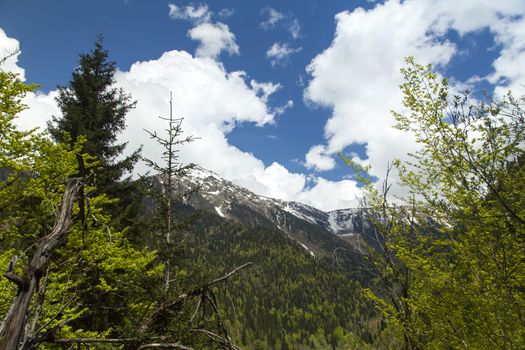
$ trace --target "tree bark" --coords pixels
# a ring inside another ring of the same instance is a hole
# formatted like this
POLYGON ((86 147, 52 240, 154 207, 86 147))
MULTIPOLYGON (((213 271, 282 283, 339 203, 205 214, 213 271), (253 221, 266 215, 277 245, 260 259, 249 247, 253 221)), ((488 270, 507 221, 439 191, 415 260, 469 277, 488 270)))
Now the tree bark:
POLYGON ((12 303, 12 312, 8 314, 5 323, 5 332, 3 337, 0 341, 0 350, 16 350, 26 321, 26 317, 29 305, 35 290, 38 290, 39 282, 49 261, 52 252, 63 240, 67 235, 72 225, 71 213, 75 199, 82 183, 81 179, 77 178, 70 178, 64 192, 59 211, 53 228, 49 234, 42 238, 31 260, 27 274, 23 278, 15 274, 15 260, 12 261, 7 272, 4 276, 19 287, 17 293, 12 303))

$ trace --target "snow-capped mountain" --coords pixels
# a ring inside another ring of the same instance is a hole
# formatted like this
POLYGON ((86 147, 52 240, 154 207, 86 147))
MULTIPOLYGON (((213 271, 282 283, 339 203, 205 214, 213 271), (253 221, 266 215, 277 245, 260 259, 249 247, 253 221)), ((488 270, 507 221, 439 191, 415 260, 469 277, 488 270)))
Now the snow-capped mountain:
POLYGON ((358 209, 345 209, 326 212, 298 202, 289 202, 258 195, 223 178, 211 171, 196 166, 187 176, 175 180, 174 192, 179 193, 198 187, 199 190, 186 197, 185 203, 195 208, 215 213, 219 216, 246 224, 257 225, 281 231, 310 251, 313 256, 319 251, 329 252, 335 246, 339 246, 341 242, 350 239, 355 239, 362 231, 367 229, 366 221, 363 220, 363 212, 358 209))

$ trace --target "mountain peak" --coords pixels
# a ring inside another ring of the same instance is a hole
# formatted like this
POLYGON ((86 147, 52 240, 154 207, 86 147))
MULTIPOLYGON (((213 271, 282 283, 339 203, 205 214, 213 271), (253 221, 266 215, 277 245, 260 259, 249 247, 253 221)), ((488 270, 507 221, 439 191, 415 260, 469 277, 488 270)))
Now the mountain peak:
POLYGON ((350 236, 358 234, 364 229, 361 209, 343 209, 326 212, 306 204, 293 201, 287 201, 271 198, 256 194, 223 178, 214 172, 197 165, 185 177, 176 179, 175 184, 182 190, 187 190, 199 185, 199 191, 188 199, 188 204, 196 208, 215 213, 222 217, 236 220, 243 223, 255 224, 278 229, 290 236, 296 235, 297 230, 308 231, 321 231, 334 235, 350 236))

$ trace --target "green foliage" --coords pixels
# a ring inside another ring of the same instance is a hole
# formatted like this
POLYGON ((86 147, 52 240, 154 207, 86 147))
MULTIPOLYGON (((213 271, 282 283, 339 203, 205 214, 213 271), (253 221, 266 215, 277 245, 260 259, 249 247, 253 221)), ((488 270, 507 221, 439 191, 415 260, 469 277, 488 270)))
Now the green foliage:
POLYGON ((364 185, 370 185, 373 183, 372 182, 368 173, 370 171, 371 167, 370 165, 366 165, 364 166, 347 157, 339 151, 338 156, 343 160, 346 165, 353 169, 355 173, 354 178, 355 176, 355 180, 364 185))
MULTIPOLYGON (((85 233, 80 222, 76 222, 67 239, 60 248, 52 252, 51 262, 42 278, 39 290, 34 296, 27 316, 24 343, 36 346, 35 339, 46 340, 63 337, 102 337, 113 334, 119 334, 119 328, 142 307, 148 293, 146 282, 160 278, 162 268, 151 265, 156 258, 155 252, 138 251, 131 246, 124 237, 124 232, 118 232, 110 226, 111 219, 102 208, 112 201, 106 195, 90 196, 95 188, 87 188, 87 199, 89 230, 85 233)), ((77 173, 77 157, 83 148, 83 137, 79 136, 78 143, 55 144, 46 135, 35 130, 24 132, 17 130, 14 121, 17 114, 26 107, 20 102, 25 93, 33 90, 36 86, 26 86, 15 75, 0 71, 0 195, 0 226, 2 230, 2 239, 0 243, 0 264, 5 268, 17 257, 16 273, 25 277, 29 263, 40 239, 51 231, 67 178, 77 173)), ((0 281, 0 315, 4 318, 17 291, 16 286, 3 277, 0 281)), ((87 172, 91 163, 90 156, 84 155, 87 172)))
POLYGON ((60 200, 65 180, 74 172, 76 160, 74 150, 65 145, 56 145, 47 138, 45 134, 40 133, 35 130, 25 131, 18 131, 13 121, 19 112, 26 108, 21 102, 22 97, 28 92, 34 89, 36 85, 25 85, 13 74, 0 71, 0 183, 0 227, 2 227, 2 247, 12 246, 23 250, 29 247, 22 243, 26 238, 37 239, 48 232, 56 211, 57 204, 60 200))
MULTIPOLYGON (((62 116, 53 116, 52 122, 48 123, 49 132, 56 141, 69 143, 71 145, 76 143, 79 137, 83 136, 87 140, 83 143, 82 152, 89 154, 100 161, 99 167, 95 178, 88 181, 97 185, 97 193, 107 193, 115 197, 119 196, 125 188, 124 184, 118 182, 124 174, 130 173, 139 157, 140 150, 135 151, 132 155, 120 160, 116 160, 124 151, 126 143, 116 144, 118 134, 124 130, 126 114, 135 106, 136 102, 120 88, 114 87, 115 80, 114 76, 117 70, 116 63, 108 60, 108 52, 103 48, 102 39, 100 36, 95 44, 95 48, 89 53, 80 55, 79 64, 73 73, 71 80, 67 86, 59 87, 59 94, 56 100, 58 105, 62 112, 62 116)), ((79 175, 84 178, 87 174, 86 170, 79 159, 79 175)))
POLYGON ((525 128, 524 100, 515 98, 509 93, 500 100, 471 104, 468 93, 450 97, 447 79, 439 79, 429 66, 420 66, 410 57, 402 72, 406 81, 401 87, 407 113, 394 113, 398 129, 413 133, 421 146, 410 163, 394 162, 402 183, 413 194, 404 205, 396 205, 387 198, 388 185, 380 191, 368 185, 367 201, 375 216, 375 223, 383 239, 382 248, 372 250, 369 256, 380 272, 382 288, 367 291, 388 322, 392 348, 419 349, 467 348, 482 349, 520 349, 525 343, 525 289, 525 261, 522 254, 525 249, 525 171, 523 167, 525 128))
POLYGON ((360 286, 348 273, 334 265, 332 257, 313 257, 302 247, 279 232, 255 226, 240 225, 212 214, 201 213, 192 225, 188 233, 180 235, 180 241, 185 243, 185 256, 178 261, 182 269, 198 265, 203 275, 220 275, 248 261, 253 261, 255 265, 232 276, 224 287, 217 291, 219 303, 236 344, 247 349, 371 349, 379 327, 376 316, 369 302, 360 296, 360 286))

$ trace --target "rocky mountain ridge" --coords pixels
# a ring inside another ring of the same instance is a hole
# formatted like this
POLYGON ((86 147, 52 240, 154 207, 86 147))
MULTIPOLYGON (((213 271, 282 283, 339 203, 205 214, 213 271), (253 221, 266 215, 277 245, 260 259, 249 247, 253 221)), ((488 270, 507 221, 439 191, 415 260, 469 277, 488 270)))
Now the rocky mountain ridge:
POLYGON ((185 203, 195 208, 214 213, 224 218, 233 220, 246 224, 250 224, 281 231, 307 249, 313 256, 320 251, 326 253, 336 246, 345 245, 354 240, 355 241, 363 231, 368 229, 368 224, 363 218, 363 211, 359 209, 343 209, 326 212, 305 204, 291 201, 290 202, 258 195, 221 177, 217 174, 196 165, 187 175, 176 180, 174 187, 175 193, 182 193, 195 188, 199 189, 185 199, 185 203))

